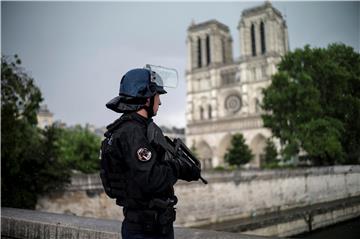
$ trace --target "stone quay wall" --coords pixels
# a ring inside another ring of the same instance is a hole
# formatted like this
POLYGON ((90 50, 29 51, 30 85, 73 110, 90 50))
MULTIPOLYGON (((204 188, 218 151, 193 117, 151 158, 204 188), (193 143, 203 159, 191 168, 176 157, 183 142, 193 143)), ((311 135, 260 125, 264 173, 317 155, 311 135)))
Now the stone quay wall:
MULTIPOLYGON (((61 239, 65 238, 80 239, 121 239, 121 222, 117 220, 98 219, 51 213, 11 208, 1 208, 1 239, 61 239)), ((261 239, 266 237, 251 236, 236 233, 220 232, 206 230, 183 228, 175 228, 175 238, 180 239, 206 239, 261 239)))
MULTIPOLYGON (((360 196, 360 164, 351 166, 339 166, 286 170, 241 171, 218 173, 210 173, 204 174, 204 178, 208 179, 209 184, 205 185, 199 182, 178 182, 175 187, 175 192, 178 197, 176 225, 188 227, 202 227, 208 225, 247 218, 254 218, 271 213, 278 212, 339 200, 346 200, 360 196)), ((104 193, 98 175, 77 175, 72 178, 72 182, 66 190, 42 197, 37 203, 37 210, 51 212, 61 213, 92 217, 123 220, 122 210, 110 199, 104 193)))

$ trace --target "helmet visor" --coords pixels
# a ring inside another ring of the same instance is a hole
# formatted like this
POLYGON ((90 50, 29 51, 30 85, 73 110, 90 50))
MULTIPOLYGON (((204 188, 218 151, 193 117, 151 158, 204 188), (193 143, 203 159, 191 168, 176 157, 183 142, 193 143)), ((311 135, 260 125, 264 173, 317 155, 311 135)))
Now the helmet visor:
POLYGON ((151 74, 151 81, 156 83, 159 86, 165 87, 176 88, 178 83, 178 71, 177 73, 176 69, 163 67, 161 66, 157 66, 148 64, 144 67, 149 70, 150 70, 151 74))

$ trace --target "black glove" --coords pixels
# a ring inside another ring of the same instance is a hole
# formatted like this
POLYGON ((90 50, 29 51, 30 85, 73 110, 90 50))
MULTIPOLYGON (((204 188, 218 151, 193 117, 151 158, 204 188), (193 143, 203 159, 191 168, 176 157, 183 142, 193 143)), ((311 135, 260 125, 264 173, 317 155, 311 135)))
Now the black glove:
POLYGON ((181 155, 178 155, 174 157, 169 157, 168 160, 167 160, 173 169, 177 178, 180 179, 188 181, 197 181, 200 177, 201 170, 196 166, 190 162, 186 159, 181 157, 181 155))

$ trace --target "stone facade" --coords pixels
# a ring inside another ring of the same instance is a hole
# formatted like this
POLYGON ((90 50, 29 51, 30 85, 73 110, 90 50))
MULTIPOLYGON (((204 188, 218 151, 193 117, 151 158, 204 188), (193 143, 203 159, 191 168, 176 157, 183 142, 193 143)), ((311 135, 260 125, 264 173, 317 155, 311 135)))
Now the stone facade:
POLYGON ((186 116, 187 120, 186 137, 187 145, 196 147, 205 167, 210 168, 223 164, 223 158, 230 141, 232 135, 239 132, 243 134, 255 157, 250 166, 257 167, 261 166, 261 158, 266 140, 271 136, 271 132, 263 126, 261 115, 262 90, 271 84, 271 75, 276 73, 276 65, 280 62, 281 58, 289 49, 287 27, 281 13, 268 2, 260 6, 243 11, 238 27, 240 36, 240 58, 235 60, 232 53, 232 38, 228 27, 216 20, 212 20, 198 24, 192 24, 188 29, 187 45, 188 53, 186 77, 187 83, 187 107, 186 116))

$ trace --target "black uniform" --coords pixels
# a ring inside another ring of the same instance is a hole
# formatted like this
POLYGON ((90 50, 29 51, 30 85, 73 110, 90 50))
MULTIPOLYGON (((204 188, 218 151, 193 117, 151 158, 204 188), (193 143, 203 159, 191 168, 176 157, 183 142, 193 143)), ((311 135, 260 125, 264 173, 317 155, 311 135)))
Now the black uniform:
POLYGON ((173 186, 176 182, 178 177, 176 171, 169 161, 165 160, 166 153, 160 146, 151 144, 147 138, 147 127, 153 120, 145 118, 135 112, 123 114, 117 121, 107 127, 112 132, 111 141, 111 160, 113 169, 113 173, 119 180, 113 183, 114 188, 118 188, 117 204, 124 207, 124 213, 125 219, 123 223, 123 238, 130 238, 129 233, 149 235, 160 235, 166 238, 173 238, 173 222, 175 219, 175 213, 174 206, 177 200, 174 194, 174 190, 173 186))

